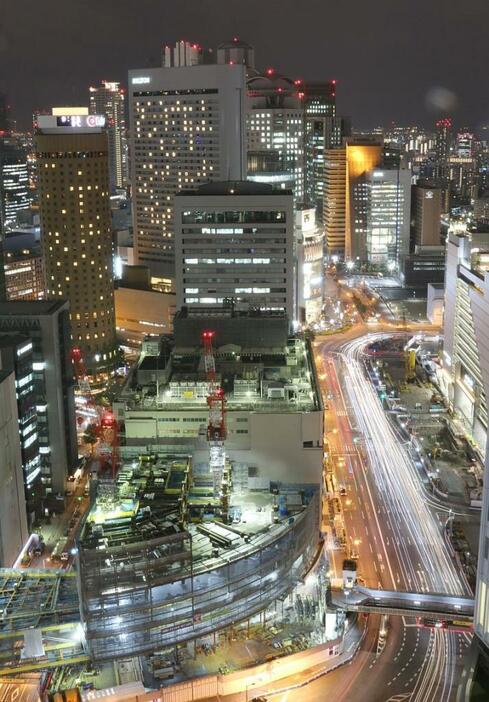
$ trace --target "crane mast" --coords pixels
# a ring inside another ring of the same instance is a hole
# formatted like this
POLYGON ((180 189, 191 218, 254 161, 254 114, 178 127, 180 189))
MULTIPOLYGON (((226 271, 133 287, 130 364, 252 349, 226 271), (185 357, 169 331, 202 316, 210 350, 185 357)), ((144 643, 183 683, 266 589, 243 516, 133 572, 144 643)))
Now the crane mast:
POLYGON ((209 410, 207 432, 207 439, 209 446, 209 466, 213 481, 214 494, 216 497, 220 495, 225 464, 224 442, 226 438, 226 424, 225 417, 226 407, 224 390, 217 385, 216 378, 215 362, 212 343, 215 333, 214 331, 203 331, 202 336, 204 351, 204 366, 208 388, 207 402, 209 410))

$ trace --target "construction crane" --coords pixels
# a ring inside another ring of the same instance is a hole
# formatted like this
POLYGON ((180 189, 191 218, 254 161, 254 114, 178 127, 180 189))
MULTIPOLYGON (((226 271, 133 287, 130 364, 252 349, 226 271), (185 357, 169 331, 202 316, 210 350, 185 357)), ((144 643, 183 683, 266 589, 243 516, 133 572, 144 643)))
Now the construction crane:
POLYGON ((215 362, 213 350, 213 340, 215 331, 202 331, 202 339, 204 350, 204 367, 208 387, 207 402, 209 410, 207 433, 207 440, 209 444, 209 466, 213 481, 214 494, 216 497, 220 495, 225 464, 224 442, 227 434, 225 417, 226 409, 225 392, 217 385, 216 378, 215 362))
POLYGON ((96 435, 98 440, 97 455, 110 463, 112 476, 115 477, 119 460, 119 429, 117 421, 114 415, 111 411, 96 404, 92 392, 81 349, 74 346, 71 351, 71 358, 79 392, 78 397, 81 398, 82 407, 77 408, 77 422, 80 427, 87 418, 94 426, 96 435))

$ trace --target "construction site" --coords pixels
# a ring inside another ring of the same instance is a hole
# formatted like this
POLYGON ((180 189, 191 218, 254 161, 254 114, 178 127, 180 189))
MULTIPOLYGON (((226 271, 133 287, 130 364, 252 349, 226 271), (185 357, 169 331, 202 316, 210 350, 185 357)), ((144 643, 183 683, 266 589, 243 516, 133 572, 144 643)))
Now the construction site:
POLYGON ((248 626, 268 610, 283 611, 285 599, 305 577, 320 552, 319 531, 322 458, 322 406, 310 348, 303 339, 289 336, 287 319, 281 314, 223 312, 210 317, 183 313, 176 322, 175 337, 148 339, 113 408, 100 408, 88 381, 83 360, 75 348, 72 357, 78 388, 79 425, 82 431, 89 422, 94 425, 94 444, 88 508, 79 517, 64 570, 10 570, 3 572, 0 646, 1 674, 16 674, 32 671, 80 670, 79 666, 103 666, 111 661, 141 660, 154 669, 156 661, 194 657, 217 631, 231 631, 242 622, 248 626), (186 431, 171 431, 171 427, 185 427, 186 431))

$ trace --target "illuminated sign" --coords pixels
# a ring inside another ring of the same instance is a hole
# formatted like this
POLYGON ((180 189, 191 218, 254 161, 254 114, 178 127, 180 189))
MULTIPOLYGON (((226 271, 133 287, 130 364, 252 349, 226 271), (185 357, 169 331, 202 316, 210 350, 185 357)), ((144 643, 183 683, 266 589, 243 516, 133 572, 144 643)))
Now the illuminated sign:
POLYGON ((149 84, 151 80, 149 76, 137 76, 132 78, 132 84, 149 84))
POLYGON ((427 191, 425 194, 425 198, 428 199, 433 199, 434 195, 432 191, 427 191))
POLYGON ((104 127, 106 123, 106 119, 104 115, 97 115, 94 114, 90 115, 62 115, 56 117, 56 125, 59 127, 82 128, 88 127, 91 128, 99 128, 104 127))

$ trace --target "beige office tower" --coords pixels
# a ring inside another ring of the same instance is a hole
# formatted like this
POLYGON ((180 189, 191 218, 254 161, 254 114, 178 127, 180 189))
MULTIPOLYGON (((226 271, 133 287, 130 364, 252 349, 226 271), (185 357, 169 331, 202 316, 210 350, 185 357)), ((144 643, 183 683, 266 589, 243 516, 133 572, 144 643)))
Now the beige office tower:
POLYGON ((415 246, 440 246, 442 202, 442 189, 421 183, 413 187, 414 231, 415 246))
POLYGON ((323 218, 326 248, 328 255, 343 258, 345 251, 346 205, 346 147, 325 150, 324 163, 324 180, 325 194, 323 212, 323 218))
POLYGON ((36 139, 36 154, 39 172, 39 194, 42 236, 42 247, 46 278, 47 298, 69 300, 73 346, 81 348, 87 369, 92 373, 109 369, 115 361, 116 345, 113 284, 112 237, 110 213, 108 144, 104 115, 53 115, 40 117, 36 139))

